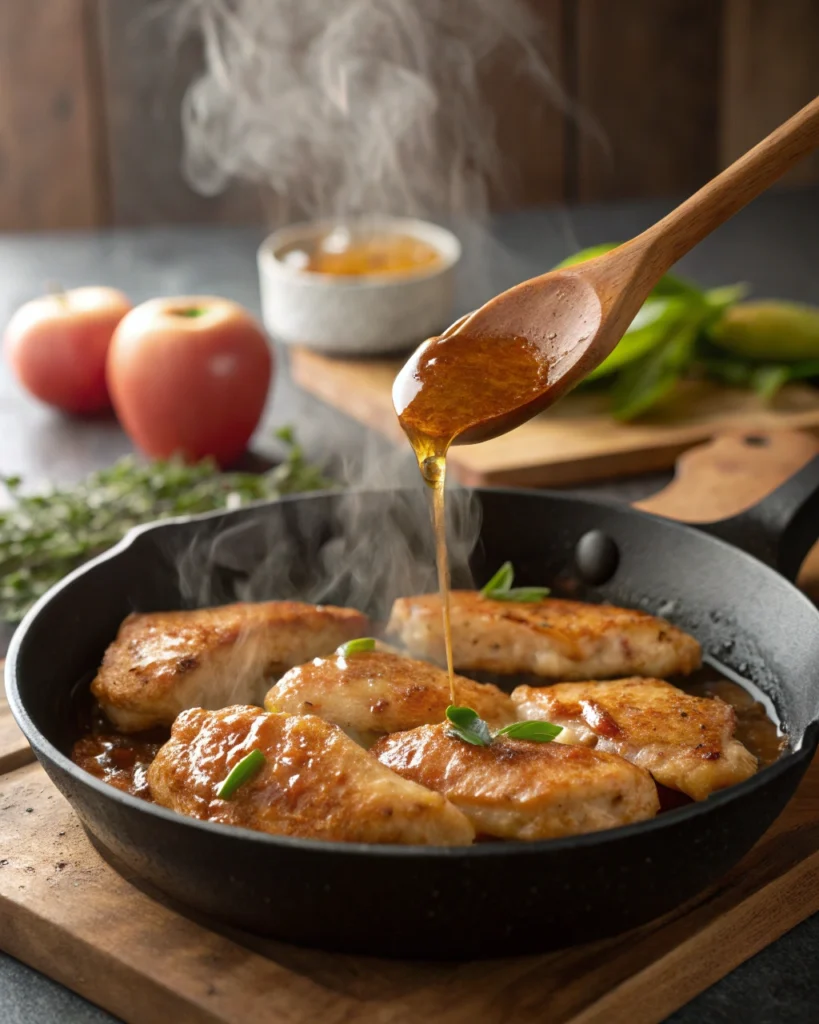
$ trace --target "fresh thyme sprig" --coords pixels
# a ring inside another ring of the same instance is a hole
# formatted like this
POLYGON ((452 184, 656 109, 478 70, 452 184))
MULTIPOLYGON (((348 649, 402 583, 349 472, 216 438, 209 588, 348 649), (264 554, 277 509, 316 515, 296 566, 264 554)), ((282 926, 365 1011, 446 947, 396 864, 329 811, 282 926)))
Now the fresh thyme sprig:
POLYGON ((234 507, 295 492, 325 489, 332 486, 319 467, 308 462, 289 427, 277 432, 286 449, 285 459, 270 471, 259 474, 240 472, 222 473, 214 462, 206 460, 191 466, 178 459, 142 463, 131 455, 75 484, 56 486, 38 495, 23 493, 20 477, 0 477, 12 501, 11 507, 0 510, 0 618, 9 622, 19 621, 33 602, 68 572, 117 543, 131 527, 155 520, 234 507))

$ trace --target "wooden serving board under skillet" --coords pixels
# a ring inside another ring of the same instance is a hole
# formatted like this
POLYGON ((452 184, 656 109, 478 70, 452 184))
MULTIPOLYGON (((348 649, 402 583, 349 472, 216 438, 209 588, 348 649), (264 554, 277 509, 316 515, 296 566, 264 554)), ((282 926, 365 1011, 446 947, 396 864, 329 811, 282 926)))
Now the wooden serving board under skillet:
MULTIPOLYGON (((729 971, 819 909, 819 761, 814 762, 784 814, 742 862, 716 886, 677 911, 642 928, 613 939, 552 954, 476 963, 421 964, 321 953, 247 935, 192 916, 132 876, 119 874, 90 841, 72 810, 36 763, 4 704, 0 705, 0 947, 132 1024, 248 1024, 319 1022, 323 1024, 513 1024, 656 1024, 729 971)), ((747 445, 742 436, 729 436, 687 455, 680 468, 676 484, 643 504, 656 513, 703 520, 732 515, 774 487, 819 450, 819 442, 803 435, 774 435, 760 447, 747 445)))
MULTIPOLYGON (((460 482, 469 486, 564 486, 670 468, 680 453, 726 430, 819 430, 819 389, 797 383, 784 388, 769 408, 753 392, 691 381, 680 386, 674 397, 653 415, 631 424, 620 424, 607 413, 605 395, 570 395, 546 412, 508 434, 478 445, 452 447, 447 466, 460 482)), ((392 407, 391 387, 402 361, 386 359, 336 359, 297 347, 290 350, 291 375, 303 389, 397 443, 408 444, 392 407)))

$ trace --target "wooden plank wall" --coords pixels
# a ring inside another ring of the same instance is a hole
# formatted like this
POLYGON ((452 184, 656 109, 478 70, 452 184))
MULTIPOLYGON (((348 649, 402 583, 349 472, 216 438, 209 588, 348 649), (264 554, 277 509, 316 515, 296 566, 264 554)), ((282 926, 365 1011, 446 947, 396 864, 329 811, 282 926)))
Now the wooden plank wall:
MULTIPOLYGON (((192 43, 179 46, 168 37, 167 22, 154 14, 155 0, 99 0, 98 16, 105 80, 104 94, 108 167, 111 174, 111 218, 113 223, 251 221, 261 215, 261 206, 253 188, 234 187, 215 197, 199 196, 186 184, 182 172, 182 141, 180 109, 184 89, 200 67, 200 53, 192 43)), ((63 4, 75 0, 55 0, 63 4)))
MULTIPOLYGON (((696 187, 819 91, 819 0, 527 0, 541 16, 555 74, 567 97, 563 109, 545 103, 523 83, 494 69, 487 86, 488 101, 494 105, 511 187, 497 197, 501 205, 682 194, 696 187)), ((256 190, 239 185, 216 197, 199 197, 186 185, 181 169, 180 96, 200 62, 195 45, 174 49, 153 13, 159 0, 0 0, 0 230, 28 230, 171 222, 246 222, 272 218, 271 210, 256 190)), ((819 182, 819 153, 791 172, 794 183, 819 182)))
POLYGON ((0 0, 0 229, 21 230, 94 226, 109 220, 107 168, 101 158, 102 126, 99 106, 98 55, 93 3, 88 0, 0 0))
MULTIPOLYGON (((721 163, 729 163, 801 105, 819 93, 819 0, 725 0, 723 37, 725 42, 720 102, 725 115, 722 122, 719 157, 721 163)), ((805 184, 819 181, 819 150, 815 152, 791 171, 788 181, 805 184)))
POLYGON ((592 113, 602 130, 603 140, 581 127, 574 133, 577 139, 576 199, 587 200, 631 196, 669 195, 694 189, 714 174, 717 167, 719 109, 717 101, 720 69, 720 4, 711 0, 627 0, 626 4, 599 0, 578 0, 575 27, 576 65, 576 92, 580 105, 592 113))

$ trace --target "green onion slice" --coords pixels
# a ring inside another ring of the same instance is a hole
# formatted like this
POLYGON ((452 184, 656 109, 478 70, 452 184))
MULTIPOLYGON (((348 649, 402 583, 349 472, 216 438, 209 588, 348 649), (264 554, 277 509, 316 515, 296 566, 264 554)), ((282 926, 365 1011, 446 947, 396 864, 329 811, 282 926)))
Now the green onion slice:
POLYGON ((525 587, 513 588, 514 576, 514 570, 511 562, 506 561, 483 588, 480 593, 487 599, 510 602, 533 603, 542 600, 550 594, 549 588, 543 587, 525 587))
POLYGON ((524 603, 533 603, 541 601, 550 594, 550 589, 545 587, 523 587, 519 588, 511 588, 505 591, 493 593, 487 596, 493 600, 524 603))
POLYGON ((337 649, 336 654, 345 657, 354 654, 371 651, 375 650, 376 642, 374 638, 360 638, 349 641, 342 645, 337 649))
POLYGON ((233 768, 218 788, 216 795, 219 799, 227 800, 231 798, 238 788, 249 780, 262 769, 266 762, 266 757, 260 749, 254 749, 239 761, 233 768))

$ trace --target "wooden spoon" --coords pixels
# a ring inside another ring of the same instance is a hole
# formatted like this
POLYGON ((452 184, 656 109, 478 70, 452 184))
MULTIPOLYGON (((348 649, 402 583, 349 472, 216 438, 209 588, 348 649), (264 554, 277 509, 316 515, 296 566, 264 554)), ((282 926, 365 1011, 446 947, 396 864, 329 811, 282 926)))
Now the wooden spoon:
MULTIPOLYGON (((565 393, 611 353, 656 283, 677 260, 769 186, 819 144, 819 96, 651 228, 608 253, 572 267, 553 271, 515 286, 452 325, 440 340, 461 336, 471 343, 499 339, 498 360, 485 368, 501 379, 503 372, 501 339, 522 338, 535 345, 548 370, 522 400, 520 393, 510 396, 510 405, 485 417, 476 403, 474 420, 464 408, 465 418, 449 439, 454 443, 472 443, 495 437, 526 421, 565 393)), ((415 356, 398 377, 407 393, 409 376, 419 364, 415 356)), ((435 346, 437 338, 424 344, 435 346)))

